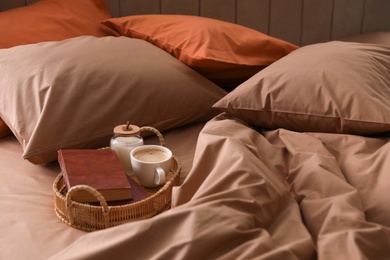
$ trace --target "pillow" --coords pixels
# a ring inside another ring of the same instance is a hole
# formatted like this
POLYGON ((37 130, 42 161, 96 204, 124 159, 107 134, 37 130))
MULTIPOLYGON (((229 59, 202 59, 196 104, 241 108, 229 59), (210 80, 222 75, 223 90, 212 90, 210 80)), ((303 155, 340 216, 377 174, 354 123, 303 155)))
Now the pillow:
POLYGON ((125 36, 146 40, 163 49, 219 85, 229 89, 233 88, 255 74, 260 70, 297 48, 295 45, 269 36, 252 29, 239 25, 215 19, 186 15, 139 15, 108 19, 103 24, 125 36))
POLYGON ((111 17, 105 4, 105 0, 41 0, 27 6, 0 12, 0 25, 1 31, 0 44, 0 48, 8 48, 13 46, 46 41, 62 40, 67 38, 85 35, 101 36, 114 35, 113 31, 104 26, 102 26, 100 22, 111 17))
POLYGON ((281 128, 298 131, 308 131, 340 133, 364 134, 369 135, 390 131, 390 46, 370 44, 342 42, 335 41, 302 47, 266 68, 241 85, 215 104, 214 107, 233 115, 254 125, 270 129, 281 128))
POLYGON ((373 32, 356 35, 341 39, 343 41, 357 42, 364 43, 373 43, 377 44, 390 45, 390 31, 379 31, 377 32, 373 32))
POLYGON ((23 157, 35 164, 45 163, 57 159, 57 150, 67 148, 96 148, 108 146, 115 126, 129 121, 140 126, 150 125, 162 131, 192 123, 207 120, 217 114, 211 106, 226 94, 224 90, 180 62, 162 50, 145 41, 123 37, 104 37, 83 36, 57 42, 49 42, 26 45, 0 50, 0 116, 11 129, 21 144, 24 151, 23 157))

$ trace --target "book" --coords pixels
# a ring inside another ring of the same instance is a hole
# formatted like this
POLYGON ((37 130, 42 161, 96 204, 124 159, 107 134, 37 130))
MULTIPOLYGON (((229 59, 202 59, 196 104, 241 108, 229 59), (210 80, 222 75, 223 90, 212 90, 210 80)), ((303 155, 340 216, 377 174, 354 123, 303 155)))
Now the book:
MULTIPOLYGON (((122 167, 115 151, 108 149, 93 150, 87 149, 62 149, 58 151, 58 161, 63 175, 64 181, 69 191, 69 189, 77 185, 87 185, 96 189, 101 193, 107 202, 111 201, 128 200, 133 199, 132 188, 127 176, 122 167)), ((72 199, 79 202, 88 203, 98 202, 98 200, 91 194, 87 191, 79 191, 74 193, 72 199)))
MULTIPOLYGON (((131 176, 127 175, 128 180, 131 186, 132 194, 132 199, 113 201, 106 202, 110 206, 118 206, 122 205, 131 204, 145 199, 151 196, 151 193, 132 178, 131 176)), ((91 203, 94 204, 99 205, 99 203, 91 203)))

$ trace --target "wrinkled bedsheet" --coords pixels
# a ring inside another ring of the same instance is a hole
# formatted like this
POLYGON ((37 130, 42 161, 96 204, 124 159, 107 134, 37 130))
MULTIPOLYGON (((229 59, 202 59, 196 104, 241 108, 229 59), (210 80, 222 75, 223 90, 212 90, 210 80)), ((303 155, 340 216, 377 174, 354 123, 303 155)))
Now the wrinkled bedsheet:
POLYGON ((181 186, 174 189, 173 208, 153 218, 83 235, 72 244, 56 254, 50 259, 301 259, 390 259, 390 150, 389 137, 366 137, 342 134, 300 133, 281 129, 269 131, 252 128, 240 121, 221 114, 206 124, 199 136, 192 168, 181 186))

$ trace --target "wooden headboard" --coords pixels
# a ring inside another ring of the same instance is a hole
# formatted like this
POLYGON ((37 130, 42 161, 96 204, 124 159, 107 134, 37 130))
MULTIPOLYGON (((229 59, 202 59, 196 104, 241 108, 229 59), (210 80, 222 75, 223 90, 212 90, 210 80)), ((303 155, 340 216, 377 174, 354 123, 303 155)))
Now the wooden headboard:
MULTIPOLYGON (((298 45, 304 45, 338 39, 358 34, 377 31, 390 31, 390 0, 106 0, 111 13, 115 17, 139 14, 161 13, 166 14, 183 14, 204 16, 241 24, 268 34, 275 37, 283 39, 298 45)), ((21 6, 35 2, 35 0, 0 0, 0 11, 21 6)))

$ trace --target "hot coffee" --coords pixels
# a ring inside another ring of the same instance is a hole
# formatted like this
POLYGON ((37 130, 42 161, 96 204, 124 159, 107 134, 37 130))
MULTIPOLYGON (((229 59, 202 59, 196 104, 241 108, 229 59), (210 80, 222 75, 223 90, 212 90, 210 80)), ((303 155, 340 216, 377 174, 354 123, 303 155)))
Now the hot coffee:
POLYGON ((168 155, 165 151, 158 149, 149 148, 147 149, 141 149, 134 153, 134 157, 138 160, 146 162, 158 162, 163 161, 169 158, 169 153, 168 155))
POLYGON ((137 178, 142 185, 148 187, 155 187, 164 184, 167 176, 170 170, 171 163, 172 153, 168 148, 162 146, 156 145, 145 145, 134 148, 130 153, 130 157, 133 170, 137 178))

